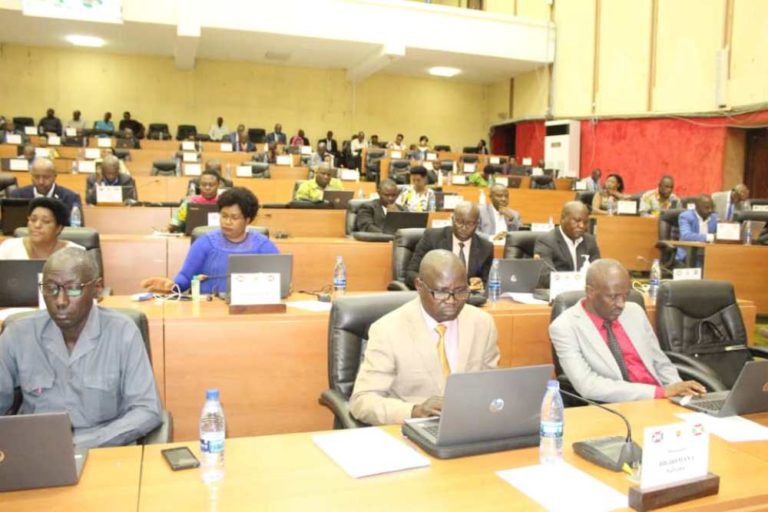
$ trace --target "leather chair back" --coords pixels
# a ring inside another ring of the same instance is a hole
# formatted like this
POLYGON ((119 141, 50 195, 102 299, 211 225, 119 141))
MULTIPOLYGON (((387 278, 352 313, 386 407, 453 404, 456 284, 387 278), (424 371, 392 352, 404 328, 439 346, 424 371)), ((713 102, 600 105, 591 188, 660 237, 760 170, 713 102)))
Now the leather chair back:
POLYGON ((8 175, 0 175, 0 197, 8 197, 13 190, 17 188, 18 184, 16 176, 8 175))
POLYGON ((241 165, 246 166, 246 165, 251 167, 252 178, 263 179, 270 179, 271 175, 269 169, 269 164, 265 162, 252 161, 243 162, 241 165))
POLYGON ((345 222, 345 236, 351 236, 355 229, 357 214, 359 207, 370 200, 364 199, 353 199, 349 201, 348 206, 346 211, 345 222))
POLYGON ((248 128, 248 137, 251 142, 255 143, 264 143, 266 138, 266 130, 262 128, 248 128))
POLYGON ((13 123, 17 129, 22 129, 27 126, 35 126, 34 118, 30 117, 17 116, 13 118, 13 123))
POLYGON ((148 125, 147 137, 148 139, 163 140, 168 140, 171 138, 168 125, 165 123, 152 123, 148 125))
POLYGON ((477 163, 479 158, 476 154, 463 154, 461 157, 461 161, 464 163, 477 163))
POLYGON ((197 136, 197 128, 193 125, 178 125, 177 129, 176 140, 187 140, 190 135, 197 136))
POLYGON ((392 272, 393 280, 406 284, 406 271, 416 246, 423 236, 425 228, 408 228, 396 230, 393 246, 392 265, 392 272))
POLYGON ((591 213, 592 210, 592 202, 596 191, 578 191, 575 196, 575 200, 580 201, 586 206, 591 213))
MULTIPOLYGON (((209 232, 219 229, 219 227, 215 226, 199 226, 192 230, 190 238, 190 244, 194 243, 197 239, 209 232)), ((262 226, 248 226, 247 229, 248 231, 255 232, 259 233, 269 238, 269 228, 262 226)))
POLYGON ((390 161, 389 178, 394 180, 397 184, 407 184, 410 180, 409 172, 410 168, 410 161, 406 159, 394 159, 390 161))
MULTIPOLYGON (((679 215, 685 211, 684 209, 670 209, 661 212, 658 222, 658 241, 679 240, 679 215)), ((660 247, 660 262, 663 267, 672 268, 675 263, 675 248, 660 247)))
POLYGON ((732 283, 725 281, 703 280, 664 281, 659 290, 656 302, 656 326, 659 340, 662 350, 689 355, 712 367, 727 389, 731 388, 745 362, 752 359, 747 347, 747 335, 732 283))
POLYGON ((535 245, 538 238, 544 234, 544 232, 522 231, 516 231, 507 233, 505 244, 504 255, 504 259, 528 259, 533 258, 535 245))
POLYGON ((159 160, 153 161, 151 171, 151 176, 176 176, 177 161, 173 159, 166 160, 159 160))
MULTIPOLYGON (((104 279, 104 271, 102 253, 100 246, 100 237, 98 232, 94 229, 82 227, 65 227, 59 237, 60 239, 70 241, 84 247, 97 263, 99 275, 104 279)), ((14 237, 19 238, 24 237, 28 235, 28 228, 24 227, 19 227, 14 232, 14 237)))

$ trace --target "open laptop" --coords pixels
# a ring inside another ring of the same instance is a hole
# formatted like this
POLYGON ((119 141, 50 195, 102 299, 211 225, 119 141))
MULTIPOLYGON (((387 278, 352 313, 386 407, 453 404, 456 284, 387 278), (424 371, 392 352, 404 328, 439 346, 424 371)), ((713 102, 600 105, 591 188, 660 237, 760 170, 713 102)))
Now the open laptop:
POLYGON ((281 298, 287 297, 290 293, 292 277, 292 268, 293 258, 291 254, 231 254, 228 260, 228 291, 231 287, 231 275, 234 273, 279 273, 281 280, 281 298))
POLYGON ((13 236, 15 230, 20 227, 27 227, 28 210, 31 199, 25 198, 4 198, 0 200, 0 224, 2 224, 2 234, 8 236, 13 236))
POLYGON ((437 418, 407 420, 402 429, 403 434, 428 453, 438 458, 451 458, 533 446, 539 443, 540 409, 547 383, 553 373, 553 365, 544 365, 499 369, 479 372, 452 374, 448 377, 441 416, 437 418))
POLYGON ((396 231, 400 229, 413 228, 426 228, 428 222, 429 212, 403 212, 393 211, 386 214, 384 225, 382 228, 382 232, 386 234, 395 234, 396 231))
POLYGON ((87 452, 77 453, 73 446, 71 425, 67 413, 60 412, 26 415, 0 416, 0 491, 9 491, 36 488, 72 485, 78 482, 87 457, 87 452))
POLYGON ((334 209, 347 209, 349 202, 354 196, 354 191, 324 191, 323 200, 330 203, 334 209))
POLYGON ((687 404, 680 403, 684 397, 673 397, 669 400, 690 409, 719 417, 723 417, 768 411, 768 360, 758 360, 745 363, 732 389, 728 391, 707 393, 703 396, 691 398, 687 404))
POLYGON ((542 269, 544 265, 543 261, 531 259, 501 259, 499 262, 499 274, 501 285, 501 292, 505 293, 509 292, 514 293, 532 293, 536 287, 542 269))
POLYGON ((201 226, 209 226, 209 214, 214 214, 218 215, 219 212, 218 205, 214 204, 201 204, 189 203, 187 206, 187 216, 185 224, 185 235, 189 237, 194 229, 201 226))
POLYGON ((0 307, 38 307, 39 303, 38 275, 42 273, 45 260, 5 260, 0 265, 0 307))

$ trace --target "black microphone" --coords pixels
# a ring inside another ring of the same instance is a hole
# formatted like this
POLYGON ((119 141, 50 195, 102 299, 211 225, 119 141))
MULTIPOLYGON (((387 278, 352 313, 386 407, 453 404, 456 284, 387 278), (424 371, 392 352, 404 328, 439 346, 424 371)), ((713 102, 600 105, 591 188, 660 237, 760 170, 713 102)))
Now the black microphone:
POLYGON ((626 436, 611 436, 586 440, 573 443, 574 452, 581 457, 593 463, 616 472, 622 471, 625 464, 632 468, 638 467, 642 459, 642 448, 632 440, 631 427, 626 417, 617 411, 573 393, 560 389, 561 393, 573 398, 611 413, 621 418, 624 422, 626 429, 626 436))
POLYGON ((138 200, 139 193, 138 195, 139 190, 144 188, 152 184, 159 183, 161 180, 158 178, 139 184, 134 181, 134 185, 132 187, 135 193, 136 199, 130 198, 126 198, 123 203, 127 206, 142 206, 146 204, 151 204, 151 202, 142 201, 138 200))
MULTIPOLYGON (((638 260, 648 264, 651 267, 653 263, 646 258, 640 255, 636 256, 637 261, 638 260)), ((659 261, 659 265, 661 269, 669 274, 673 274, 673 270, 663 265, 659 261)))

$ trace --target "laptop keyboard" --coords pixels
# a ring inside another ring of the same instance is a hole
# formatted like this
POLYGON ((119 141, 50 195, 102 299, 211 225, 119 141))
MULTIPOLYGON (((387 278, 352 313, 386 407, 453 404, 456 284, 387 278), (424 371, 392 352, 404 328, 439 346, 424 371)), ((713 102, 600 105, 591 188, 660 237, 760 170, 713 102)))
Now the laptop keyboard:
POLYGON ((715 412, 720 410, 723 407, 725 400, 703 400, 695 402, 696 406, 702 409, 715 412))
POLYGON ((437 439, 439 428, 439 424, 435 423, 437 424, 427 425, 423 426, 424 431, 433 436, 437 439))

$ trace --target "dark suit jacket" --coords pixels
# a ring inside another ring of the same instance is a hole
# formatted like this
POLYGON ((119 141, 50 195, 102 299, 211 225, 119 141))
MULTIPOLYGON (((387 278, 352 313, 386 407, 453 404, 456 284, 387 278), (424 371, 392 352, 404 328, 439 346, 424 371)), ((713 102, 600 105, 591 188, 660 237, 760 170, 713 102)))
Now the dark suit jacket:
POLYGON ((331 153, 335 155, 339 154, 338 153, 338 145, 336 140, 335 139, 331 139, 329 145, 328 139, 324 138, 319 140, 319 142, 325 142, 326 144, 326 150, 331 153))
MULTIPOLYGON (((72 208, 77 204, 82 216, 83 212, 82 202, 79 194, 56 184, 53 197, 57 198, 63 202, 71 212, 72 208)), ((25 186, 25 187, 18 188, 10 192, 10 197, 32 199, 34 198, 34 185, 25 186)))
MULTIPOLYGON (((135 181, 131 176, 121 173, 118 176, 118 184, 108 184, 111 185, 124 187, 123 192, 123 200, 130 199, 137 200, 137 194, 135 181)), ((97 182, 97 176, 93 174, 87 177, 86 184, 86 204, 96 204, 97 195, 96 192, 96 184, 105 184, 103 179, 97 182)))
MULTIPOLYGON (((364 203, 358 208, 355 226, 355 231, 372 232, 382 232, 386 217, 379 199, 374 200, 364 203)), ((395 206, 402 212, 402 208, 398 205, 395 206)))
POLYGON ((272 132, 266 135, 266 141, 268 144, 273 142, 276 144, 287 144, 286 134, 282 133, 278 134, 274 132, 272 132))
POLYGON ((600 258, 600 252, 594 236, 588 233, 583 234, 583 240, 576 249, 578 268, 574 269, 571 256, 563 236, 560 232, 559 226, 537 239, 533 253, 540 256, 545 262, 539 282, 539 287, 549 288, 549 275, 552 270, 549 265, 558 271, 572 271, 579 270, 584 263, 583 255, 589 255, 590 262, 600 258))
MULTIPOLYGON (((237 137, 237 132, 232 132, 224 139, 225 143, 227 141, 231 143, 233 147, 233 151, 237 152, 240 151, 239 144, 238 135, 237 137)), ((254 143, 252 143, 249 138, 245 152, 252 152, 256 151, 256 147, 254 143)))
MULTIPOLYGON (((453 236, 452 225, 442 228, 426 229, 424 235, 417 245, 408 266, 406 276, 406 284, 411 288, 415 288, 415 279, 418 275, 419 266, 424 256, 430 251, 436 249, 443 249, 453 252, 453 236)), ((475 233, 471 240, 471 246, 467 261, 467 278, 480 277, 486 283, 494 255, 493 246, 491 242, 475 233)))

